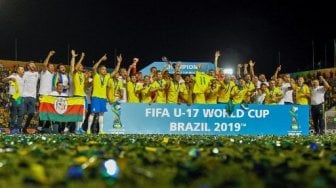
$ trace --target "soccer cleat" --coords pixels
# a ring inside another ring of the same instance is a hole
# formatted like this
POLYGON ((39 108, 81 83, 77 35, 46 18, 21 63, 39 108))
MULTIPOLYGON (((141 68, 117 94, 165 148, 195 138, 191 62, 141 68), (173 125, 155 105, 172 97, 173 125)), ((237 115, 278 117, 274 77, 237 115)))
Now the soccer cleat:
POLYGON ((99 134, 100 135, 102 135, 106 133, 104 131, 100 131, 99 134))
POLYGON ((74 132, 76 133, 74 134, 84 134, 86 132, 81 128, 80 128, 74 132))
POLYGON ((23 128, 22 129, 22 133, 27 134, 28 134, 27 128, 25 127, 23 128))
POLYGON ((86 134, 87 132, 87 134, 91 134, 91 130, 87 130, 86 134))
POLYGON ((10 129, 10 134, 17 134, 17 129, 13 128, 14 129, 10 129))
POLYGON ((66 134, 67 133, 69 133, 69 128, 67 127, 65 127, 63 132, 66 134))

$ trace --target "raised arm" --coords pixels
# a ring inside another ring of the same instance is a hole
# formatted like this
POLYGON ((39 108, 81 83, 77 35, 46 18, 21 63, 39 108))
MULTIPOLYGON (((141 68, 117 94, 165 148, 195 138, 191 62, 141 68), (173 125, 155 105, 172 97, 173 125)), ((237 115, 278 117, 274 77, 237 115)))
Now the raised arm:
POLYGON ((134 64, 134 66, 132 66, 131 72, 133 73, 131 74, 136 74, 137 72, 137 65, 139 62, 139 58, 135 57, 132 59, 132 64, 134 64))
POLYGON ((2 79, 3 80, 1 81, 6 83, 10 81, 15 81, 15 78, 12 76, 15 74, 17 73, 15 73, 11 75, 2 79))
POLYGON ((49 52, 43 63, 43 71, 47 70, 47 68, 50 58, 55 54, 55 50, 54 52, 53 50, 49 52))
POLYGON ((216 51, 215 54, 214 64, 215 68, 215 74, 218 75, 219 75, 220 71, 219 73, 218 64, 218 60, 220 56, 220 51, 216 51))
POLYGON ((250 69, 250 73, 252 78, 255 76, 254 69, 255 61, 254 63, 251 59, 249 62, 250 69))
POLYGON ((161 71, 162 73, 166 71, 168 68, 170 64, 170 62, 167 57, 162 57, 162 61, 166 63, 164 67, 161 71))
POLYGON ((276 70, 273 76, 275 80, 276 79, 278 78, 278 75, 281 70, 281 65, 279 65, 276 69, 276 70))
POLYGON ((79 55, 77 54, 76 54, 75 50, 71 50, 71 53, 72 57, 70 63, 70 73, 73 74, 75 70, 75 58, 79 55))
POLYGON ((327 90, 331 88, 331 87, 328 83, 323 77, 324 76, 320 76, 319 78, 323 83, 324 89, 327 90))
POLYGON ((117 64, 114 70, 111 74, 112 77, 119 71, 120 65, 122 61, 122 56, 120 53, 117 57, 117 64))
POLYGON ((201 72, 203 65, 204 64, 199 64, 197 68, 197 71, 200 72, 201 72))
POLYGON ((130 78, 130 73, 132 69, 136 66, 136 62, 132 63, 129 67, 127 71, 127 82, 130 78))
POLYGON ((82 62, 85 56, 85 53, 83 52, 82 51, 81 56, 78 62, 76 63, 75 70, 78 70, 80 66, 81 64, 82 66, 82 62))
POLYGON ((243 65, 242 64, 238 64, 237 67, 237 79, 241 78, 241 69, 243 65))
POLYGON ((247 73, 248 75, 248 71, 247 68, 249 64, 245 63, 247 64, 244 64, 244 68, 243 73, 244 77, 247 73))
POLYGON ((174 69, 175 74, 176 72, 180 72, 181 64, 181 62, 179 61, 177 62, 176 63, 174 69))
POLYGON ((103 56, 99 59, 97 63, 95 63, 92 69, 93 69, 93 70, 94 75, 97 71, 97 69, 101 62, 106 61, 107 60, 107 56, 105 53, 104 56, 103 56))

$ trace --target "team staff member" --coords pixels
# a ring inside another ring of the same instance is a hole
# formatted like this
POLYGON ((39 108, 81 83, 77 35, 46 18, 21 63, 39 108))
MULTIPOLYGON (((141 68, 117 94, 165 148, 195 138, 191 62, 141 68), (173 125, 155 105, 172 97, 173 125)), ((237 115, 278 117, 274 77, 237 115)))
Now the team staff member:
POLYGON ((321 76, 320 75, 320 80, 323 84, 323 86, 320 86, 319 84, 319 80, 315 79, 312 81, 311 96, 311 112, 315 134, 324 134, 324 97, 325 93, 329 88, 330 90, 330 86, 326 80, 321 76))
POLYGON ((30 123, 36 111, 36 104, 37 90, 37 86, 39 78, 39 74, 37 71, 35 63, 32 62, 27 65, 28 71, 25 72, 23 77, 24 81, 24 87, 22 93, 22 97, 24 108, 24 113, 28 115, 25 125, 23 127, 22 132, 24 133, 28 133, 27 129, 30 125, 30 123))
POLYGON ((23 77, 24 73, 24 67, 20 66, 19 65, 16 69, 16 73, 13 74, 8 77, 3 79, 3 82, 9 82, 10 84, 9 93, 11 97, 10 98, 10 127, 10 133, 13 134, 17 134, 21 132, 23 116, 23 105, 22 100, 21 98, 24 86, 24 81, 23 77))
MULTIPOLYGON (((51 92, 53 87, 52 82, 54 74, 54 65, 50 63, 50 60, 53 55, 54 57, 55 51, 54 52, 53 50, 49 52, 43 63, 43 67, 41 72, 40 73, 40 81, 39 92, 39 96, 43 96, 50 95, 51 92)), ((42 129, 43 130, 45 128, 49 128, 51 124, 51 122, 49 121, 39 121, 39 125, 42 129)))

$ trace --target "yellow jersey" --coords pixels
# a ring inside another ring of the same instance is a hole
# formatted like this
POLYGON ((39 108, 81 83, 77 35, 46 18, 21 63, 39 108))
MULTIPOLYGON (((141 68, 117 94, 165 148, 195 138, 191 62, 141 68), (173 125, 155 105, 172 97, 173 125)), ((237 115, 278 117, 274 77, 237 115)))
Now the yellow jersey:
POLYGON ((209 104, 217 104, 218 93, 219 91, 220 85, 216 84, 215 87, 210 86, 209 85, 207 90, 206 93, 206 103, 209 104))
POLYGON ((167 103, 171 103, 174 104, 178 103, 180 88, 180 84, 173 81, 170 81, 169 88, 167 90, 167 103))
POLYGON ((123 88, 123 84, 121 80, 112 78, 110 78, 108 82, 107 89, 107 97, 109 102, 115 102, 121 99, 122 92, 121 89, 123 88))
POLYGON ((197 104, 206 104, 205 94, 203 93, 194 93, 194 103, 197 104))
POLYGON ((193 103, 192 102, 192 89, 188 86, 185 84, 180 84, 180 90, 181 94, 182 102, 189 104, 193 103))
POLYGON ((127 81, 126 85, 127 95, 127 100, 128 98, 127 102, 130 103, 138 103, 140 102, 139 97, 139 93, 138 93, 141 87, 141 84, 134 83, 130 81, 127 81))
POLYGON ((309 103, 309 98, 305 95, 310 95, 310 91, 309 87, 305 84, 304 84, 301 86, 296 85, 295 87, 296 103, 297 104, 304 105, 308 105, 309 103))
POLYGON ((152 101, 150 89, 151 89, 151 84, 147 85, 142 85, 140 88, 140 99, 141 103, 151 103, 152 101))
POLYGON ((218 102, 223 103, 228 103, 230 99, 231 95, 231 92, 234 87, 235 87, 235 83, 232 81, 231 81, 227 84, 225 83, 221 86, 220 86, 218 94, 218 102))
POLYGON ((76 71, 73 75, 72 73, 73 81, 73 90, 74 88, 73 92, 74 96, 86 96, 85 91, 85 78, 84 73, 76 71))
POLYGON ((159 90, 156 91, 156 103, 166 103, 166 88, 165 90, 166 85, 166 81, 163 79, 159 80, 157 80, 152 83, 152 87, 159 90))
POLYGON ((242 88, 240 88, 237 86, 236 86, 232 89, 231 93, 232 97, 232 103, 235 104, 241 104, 244 100, 245 99, 247 94, 248 94, 248 89, 246 87, 242 88))
POLYGON ((281 90, 279 89, 281 88, 275 87, 272 89, 274 90, 268 89, 266 91, 265 104, 276 104, 280 101, 279 100, 274 98, 274 97, 278 97, 283 95, 281 90))
POLYGON ((96 73, 93 78, 93 88, 92 97, 94 97, 106 99, 107 97, 107 85, 108 81, 110 78, 110 74, 107 74, 104 76, 97 73, 96 73))

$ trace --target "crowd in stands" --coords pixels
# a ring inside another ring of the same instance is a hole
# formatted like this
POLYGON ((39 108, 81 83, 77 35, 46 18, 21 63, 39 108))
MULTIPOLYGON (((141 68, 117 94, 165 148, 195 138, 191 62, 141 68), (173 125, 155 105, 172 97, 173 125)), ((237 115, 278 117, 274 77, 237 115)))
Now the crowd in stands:
MULTIPOLYGON (((82 122, 76 122, 71 131, 78 134, 91 134, 93 122, 98 118, 99 133, 103 135, 103 114, 107 111, 106 104, 118 102, 143 103, 195 104, 257 104, 280 105, 296 104, 301 105, 310 105, 316 133, 323 134, 323 114, 326 100, 329 105, 335 105, 336 85, 331 86, 324 76, 320 75, 311 76, 308 81, 304 77, 292 78, 290 74, 281 72, 281 66, 275 67, 275 74, 268 79, 264 74, 255 74, 256 63, 252 60, 244 64, 237 64, 237 75, 225 74, 218 66, 220 51, 215 52, 214 63, 214 69, 207 72, 201 72, 201 64, 195 74, 187 75, 181 74, 180 63, 173 63, 174 73, 170 74, 168 70, 170 63, 167 59, 163 59, 166 66, 162 70, 152 67, 149 76, 136 71, 139 58, 133 58, 131 65, 126 69, 122 64, 122 55, 117 55, 117 66, 109 73, 104 63, 108 58, 105 53, 94 65, 91 70, 85 69, 82 62, 85 57, 84 53, 78 54, 72 49, 71 54, 70 71, 66 72, 66 66, 61 64, 55 66, 49 61, 56 52, 50 51, 43 63, 43 70, 37 71, 35 63, 30 63, 25 67, 18 66, 15 73, 2 80, 10 85, 9 95, 11 95, 10 104, 10 125, 11 133, 26 133, 36 109, 35 104, 41 96, 47 95, 60 96, 70 96, 83 97, 87 103, 82 122), (28 118, 22 126, 22 120, 25 113, 28 118), (87 128, 83 129, 84 119, 88 122, 87 128)), ((53 122, 41 122, 41 126, 49 128, 53 122)), ((66 132, 67 128, 65 124, 60 127, 59 132, 66 132)))

